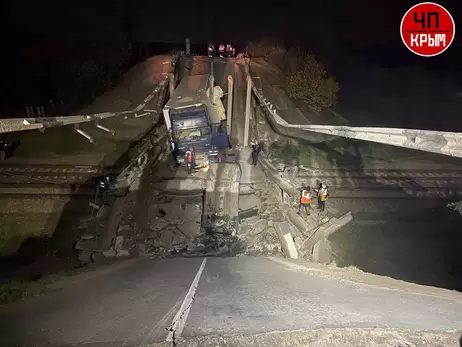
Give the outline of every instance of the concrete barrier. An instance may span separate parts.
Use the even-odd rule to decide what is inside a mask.
[[[282,247],[284,254],[287,258],[298,259],[298,253],[294,243],[293,238],[290,231],[290,225],[286,222],[280,222],[274,224],[275,229],[280,243]]]

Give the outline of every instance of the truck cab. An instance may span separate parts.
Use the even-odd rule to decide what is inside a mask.
[[[163,112],[165,121],[168,131],[169,140],[174,158],[178,164],[183,165],[186,151],[192,150],[194,154],[196,167],[203,167],[218,160],[218,152],[229,147],[229,137],[226,130],[226,117],[218,112],[209,97],[208,90],[209,75],[196,75],[184,77],[165,106]]]

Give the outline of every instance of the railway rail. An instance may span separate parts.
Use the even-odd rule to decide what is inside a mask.
[[[462,171],[446,170],[411,170],[407,171],[387,170],[373,170],[367,169],[360,171],[314,169],[300,172],[297,178],[309,182],[314,180],[327,182],[331,190],[331,198],[364,197],[390,198],[397,197],[457,197],[462,196]],[[99,174],[101,169],[99,166],[83,165],[8,165],[2,164],[0,168],[0,196],[6,197],[16,195],[24,196],[37,194],[51,196],[56,195],[87,196],[94,195],[96,190],[95,179]],[[184,179],[203,180],[203,178],[191,176],[186,177],[170,176],[161,177],[160,181]],[[117,172],[116,168],[111,168],[112,172]]]
[[[336,177],[340,176],[357,177],[397,177],[420,178],[434,177],[443,178],[443,177],[450,178],[462,178],[462,168],[458,169],[434,169],[406,170],[384,169],[371,169],[367,168],[363,169],[353,168],[338,168],[332,169],[310,168],[304,168],[298,172],[298,176],[303,177]]]
[[[22,184],[45,183],[57,185],[64,184],[81,184],[94,183],[96,179],[101,173],[101,168],[97,166],[71,166],[49,165],[30,165],[10,166],[0,165],[0,184]],[[118,170],[114,168],[109,169],[105,169],[104,172],[112,174],[116,174]]]

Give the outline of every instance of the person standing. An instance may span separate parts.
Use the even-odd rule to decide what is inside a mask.
[[[327,186],[325,183],[322,183],[320,187],[317,191],[318,201],[318,209],[322,212],[324,212],[326,203],[329,197],[329,194]]]
[[[258,161],[258,156],[261,150],[260,145],[258,144],[253,144],[252,147],[252,165],[256,166]]]
[[[195,167],[195,157],[194,150],[191,146],[185,153],[185,159],[186,167],[188,171],[188,174],[191,174]]]
[[[298,212],[300,215],[300,211],[302,207],[304,208],[307,215],[308,216],[310,215],[312,198],[311,188],[310,186],[306,186],[301,188],[301,192],[300,197]]]
[[[105,205],[109,205],[108,198],[110,186],[110,177],[107,175],[103,175],[98,178],[98,187],[99,193],[102,198],[104,206]]]

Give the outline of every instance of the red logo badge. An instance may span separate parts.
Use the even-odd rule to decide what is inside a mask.
[[[438,4],[430,2],[424,2],[411,7],[405,14],[401,22],[400,30],[402,39],[407,48],[412,52],[423,57],[430,57],[438,55],[445,51],[451,44],[455,35],[455,23],[450,13],[445,8]]]

